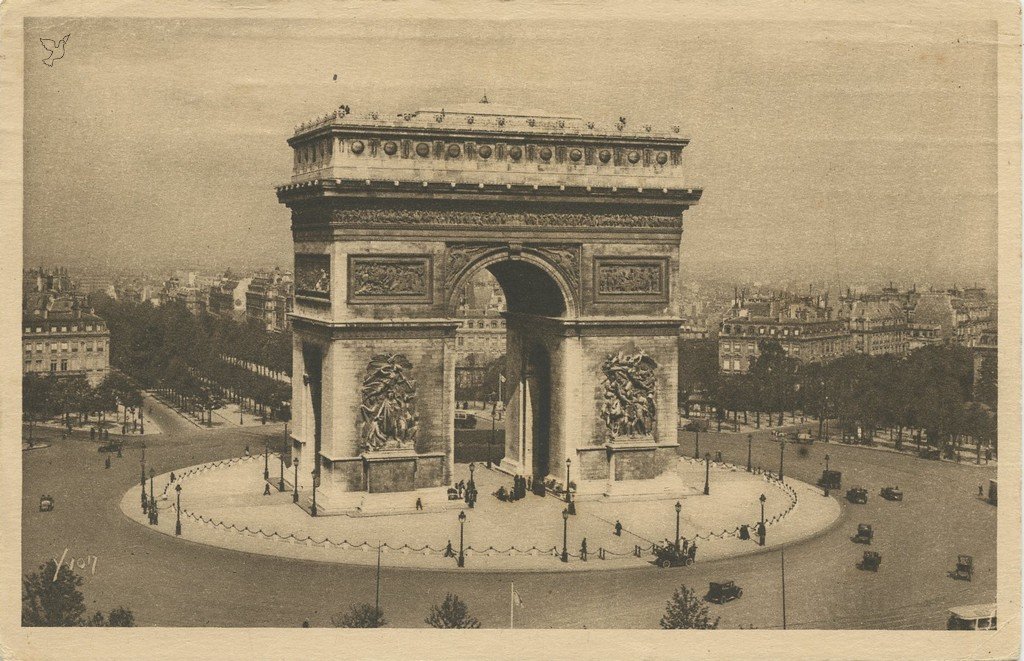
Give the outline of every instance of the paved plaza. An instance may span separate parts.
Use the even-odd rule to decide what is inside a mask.
[[[293,503],[291,482],[282,493],[275,486],[264,496],[263,455],[176,470],[183,497],[182,536],[191,541],[249,552],[354,564],[375,564],[378,543],[392,565],[423,568],[451,568],[456,560],[444,553],[451,542],[454,553],[459,551],[459,512],[466,512],[464,543],[468,570],[551,570],[603,569],[650,565],[652,544],[675,538],[675,500],[612,501],[604,498],[576,503],[577,514],[567,519],[569,563],[561,562],[565,503],[555,497],[532,495],[515,502],[501,502],[493,494],[500,486],[511,487],[511,477],[480,465],[473,475],[481,495],[474,509],[466,508],[464,501],[452,501],[446,510],[371,516],[338,515],[313,517]],[[698,543],[698,560],[711,560],[758,552],[754,527],[761,517],[759,496],[766,495],[767,548],[809,537],[837,520],[841,511],[838,502],[805,483],[790,479],[783,485],[765,475],[755,475],[729,464],[710,464],[711,494],[703,495],[705,463],[679,457],[677,471],[685,483],[698,486],[698,494],[681,498],[680,537]],[[174,487],[167,472],[154,478],[161,514],[156,530],[174,535]],[[128,491],[120,503],[123,511],[138,522],[149,525],[141,510],[139,486]],[[468,465],[456,466],[456,481],[470,479]],[[280,463],[276,457],[271,462],[271,483],[276,485]],[[750,525],[751,540],[740,540],[738,526]],[[582,561],[582,540],[587,539],[588,562]],[[614,534],[616,520],[623,524],[622,535]],[[300,501],[305,504],[309,494],[300,493]],[[408,493],[411,505],[417,494]]]

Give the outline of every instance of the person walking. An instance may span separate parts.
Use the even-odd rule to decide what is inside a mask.
[[[423,506],[422,499],[418,497],[415,504],[416,505],[416,509],[417,511],[421,511],[423,510]]]
[[[691,564],[695,563],[695,558],[697,550],[696,540],[690,545],[688,552],[688,556]]]
[[[614,534],[621,537],[622,533],[623,527],[620,521],[616,520],[614,528],[615,528],[615,532]]]
[[[580,555],[582,561],[587,561],[587,542],[585,537],[584,537],[581,544]]]

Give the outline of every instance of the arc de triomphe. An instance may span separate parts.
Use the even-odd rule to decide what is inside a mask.
[[[489,269],[506,295],[508,379],[505,458],[499,468],[541,481],[565,483],[566,459],[579,496],[664,490],[677,448],[677,339],[681,321],[677,287],[683,212],[700,199],[701,190],[683,185],[683,150],[688,142],[675,127],[665,132],[619,124],[603,128],[579,118],[483,103],[358,119],[343,109],[300,126],[288,141],[295,154],[292,181],[277,189],[278,200],[290,209],[295,253],[293,453],[300,461],[299,484],[306,495],[316,474],[320,507],[343,510],[367,493],[416,491],[416,497],[435,497],[451,483],[454,453],[455,291],[480,268]]]

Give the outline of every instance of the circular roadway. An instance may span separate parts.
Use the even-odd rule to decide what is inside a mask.
[[[22,570],[30,573],[49,558],[98,556],[94,573],[85,569],[83,589],[89,609],[132,608],[140,626],[298,626],[307,618],[313,626],[330,626],[330,616],[374,599],[375,569],[250,554],[196,544],[157,533],[126,518],[117,506],[124,492],[139,480],[141,450],[131,448],[106,471],[95,444],[84,434],[70,440],[48,439],[52,447],[24,452]],[[846,505],[838,525],[818,536],[785,549],[787,624],[792,628],[944,628],[947,607],[996,601],[996,508],[977,497],[978,486],[995,477],[995,468],[923,460],[887,452],[836,445],[813,445],[802,458],[796,445],[787,445],[785,474],[814,483],[829,452],[833,469],[843,471],[843,487],[860,484],[870,491],[868,505]],[[655,628],[674,589],[682,583],[703,593],[709,581],[733,578],[744,590],[743,598],[712,610],[724,627],[782,627],[781,553],[772,549],[766,553],[672,569],[645,568],[587,572],[516,574],[382,568],[381,603],[390,626],[419,627],[430,607],[451,591],[464,598],[485,627],[507,627],[509,583],[513,579],[525,605],[516,611],[516,628]],[[239,455],[247,444],[257,453],[266,437],[283,433],[280,425],[201,431],[151,399],[147,404],[165,433],[147,438],[146,462],[159,472]],[[721,451],[727,462],[746,464],[746,436],[701,433],[701,453]],[[773,470],[778,468],[779,446],[764,433],[755,435],[753,462]],[[948,576],[959,552],[975,556],[974,581],[956,581]],[[882,552],[879,573],[859,571],[854,565],[866,548]],[[859,521],[874,525],[875,542],[869,547],[849,541]],[[883,501],[877,493],[885,485],[899,485],[906,495],[903,503]],[[54,512],[39,513],[38,497],[45,492],[56,497]],[[693,452],[693,433],[680,433],[681,453]]]

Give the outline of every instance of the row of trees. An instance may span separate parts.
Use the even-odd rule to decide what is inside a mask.
[[[839,420],[838,432],[843,438],[872,439],[878,429],[895,429],[897,446],[902,445],[905,432],[912,429],[932,447],[958,447],[966,440],[994,446],[996,439],[996,377],[994,361],[983,362],[977,384],[974,379],[973,357],[969,349],[954,345],[924,346],[905,356],[851,354],[827,363],[803,363],[788,356],[776,340],[760,341],[758,357],[745,374],[721,374],[718,368],[717,345],[714,341],[683,341],[680,352],[680,404],[685,407],[693,393],[703,393],[720,419],[749,420],[752,411],[754,425],[760,428],[762,413],[768,421],[782,423],[785,412]]]
[[[662,629],[716,629],[720,623],[718,618],[712,619],[708,607],[694,591],[685,586],[679,586],[667,603],[665,612],[659,623]],[[480,622],[474,617],[470,615],[468,605],[456,595],[448,593],[441,604],[432,606],[424,622],[431,627],[445,629],[480,629]],[[387,624],[383,610],[370,604],[358,604],[342,615],[332,617],[332,624],[337,627],[358,628],[380,628]]]
[[[33,439],[34,428],[38,423],[60,417],[69,430],[74,426],[89,422],[93,418],[102,425],[108,414],[116,414],[120,405],[124,413],[126,424],[129,411],[142,409],[142,395],[137,385],[122,375],[112,371],[98,386],[91,386],[84,375],[60,376],[53,374],[45,375],[30,373],[23,375],[23,417],[29,428],[29,440]]]
[[[275,376],[291,370],[291,333],[269,333],[258,324],[250,322],[242,323],[208,314],[195,316],[182,304],[173,302],[156,308],[149,303],[122,302],[101,295],[91,300],[97,312],[106,319],[111,335],[111,362],[115,367],[136,379],[146,388],[160,392],[183,410],[188,411],[205,420],[209,420],[213,410],[230,400],[265,416],[287,419],[291,394],[290,387]],[[228,362],[224,357],[231,357],[259,367],[254,370],[234,362]]]

